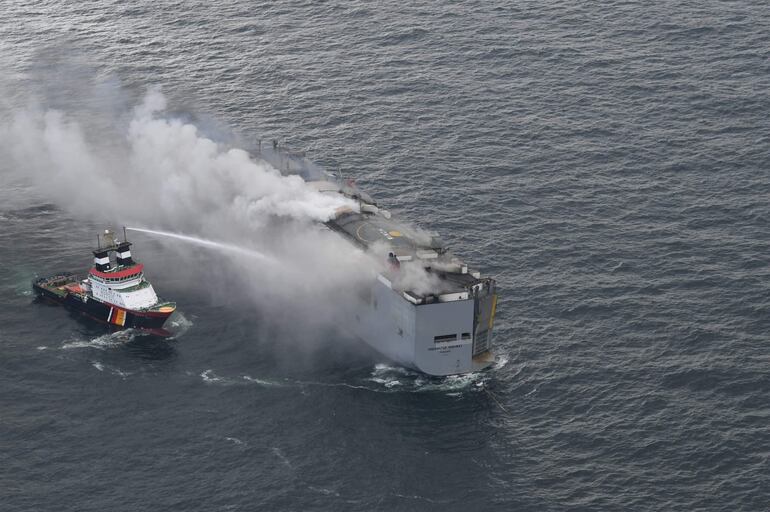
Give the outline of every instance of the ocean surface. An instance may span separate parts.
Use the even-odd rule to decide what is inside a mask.
[[[99,82],[121,92],[110,100],[132,104],[150,87],[160,86],[175,111],[192,116],[210,134],[236,132],[246,141],[278,139],[330,168],[339,168],[393,212],[441,235],[456,253],[498,280],[501,292],[496,325],[494,369],[473,375],[432,380],[384,360],[360,343],[331,336],[305,350],[283,340],[283,328],[246,304],[205,293],[209,267],[191,268],[189,279],[172,278],[157,269],[168,256],[162,244],[137,234],[135,252],[157,290],[180,303],[170,341],[130,332],[111,333],[55,307],[33,302],[29,282],[38,273],[88,268],[93,237],[105,219],[72,214],[69,206],[89,201],[89,182],[79,195],[52,199],[3,172],[0,215],[0,511],[198,511],[304,510],[461,511],[664,510],[763,511],[770,507],[770,8],[765,1],[592,2],[542,1],[389,2],[105,1],[7,1],[0,7],[0,65],[5,113],[32,91],[49,106],[87,114],[88,102],[71,95],[75,83]]]

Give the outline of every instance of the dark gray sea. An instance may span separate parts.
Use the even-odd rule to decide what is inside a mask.
[[[0,58],[5,110],[32,90],[54,108],[79,109],[69,92],[78,80],[110,84],[132,99],[159,85],[175,111],[192,116],[209,132],[237,132],[244,140],[277,139],[331,168],[339,168],[397,215],[440,234],[456,253],[498,280],[501,292],[496,323],[496,368],[468,376],[432,380],[397,366],[357,343],[329,338],[295,358],[296,342],[283,344],[281,325],[242,305],[202,293],[210,268],[191,268],[189,281],[161,273],[165,247],[137,234],[135,251],[156,289],[180,303],[172,341],[131,333],[112,333],[49,305],[34,303],[28,283],[38,273],[89,268],[93,234],[104,226],[99,213],[73,216],[66,204],[89,201],[89,183],[69,199],[54,201],[18,181],[4,178],[0,204],[0,511],[249,511],[253,510],[512,511],[766,511],[770,504],[770,5],[762,0],[650,2],[484,1],[445,2],[179,1],[3,1],[0,7]]]

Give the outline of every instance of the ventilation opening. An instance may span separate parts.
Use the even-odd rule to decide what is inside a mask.
[[[452,334],[448,335],[434,336],[434,343],[448,342],[457,340],[457,334]]]

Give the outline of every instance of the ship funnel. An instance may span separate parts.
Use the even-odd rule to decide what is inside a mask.
[[[116,251],[116,261],[117,265],[129,266],[135,264],[131,256],[130,247],[131,243],[126,241],[118,243]]]
[[[100,249],[93,251],[94,257],[94,263],[96,271],[104,272],[111,269],[111,267],[109,255],[109,251],[106,249]]]

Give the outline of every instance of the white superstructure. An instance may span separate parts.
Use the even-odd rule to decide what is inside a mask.
[[[94,252],[94,266],[90,271],[84,283],[90,290],[92,296],[98,300],[123,309],[138,311],[158,305],[159,299],[151,284],[144,279],[143,265],[133,261],[130,249],[130,243],[126,240],[118,241],[114,234],[108,230],[101,237],[102,246]],[[114,262],[109,258],[113,254]]]
[[[89,276],[88,281],[92,294],[96,298],[102,301],[125,309],[138,310],[148,308],[158,303],[158,298],[151,284],[144,280],[143,273],[140,273],[130,279],[113,281],[92,275]]]

